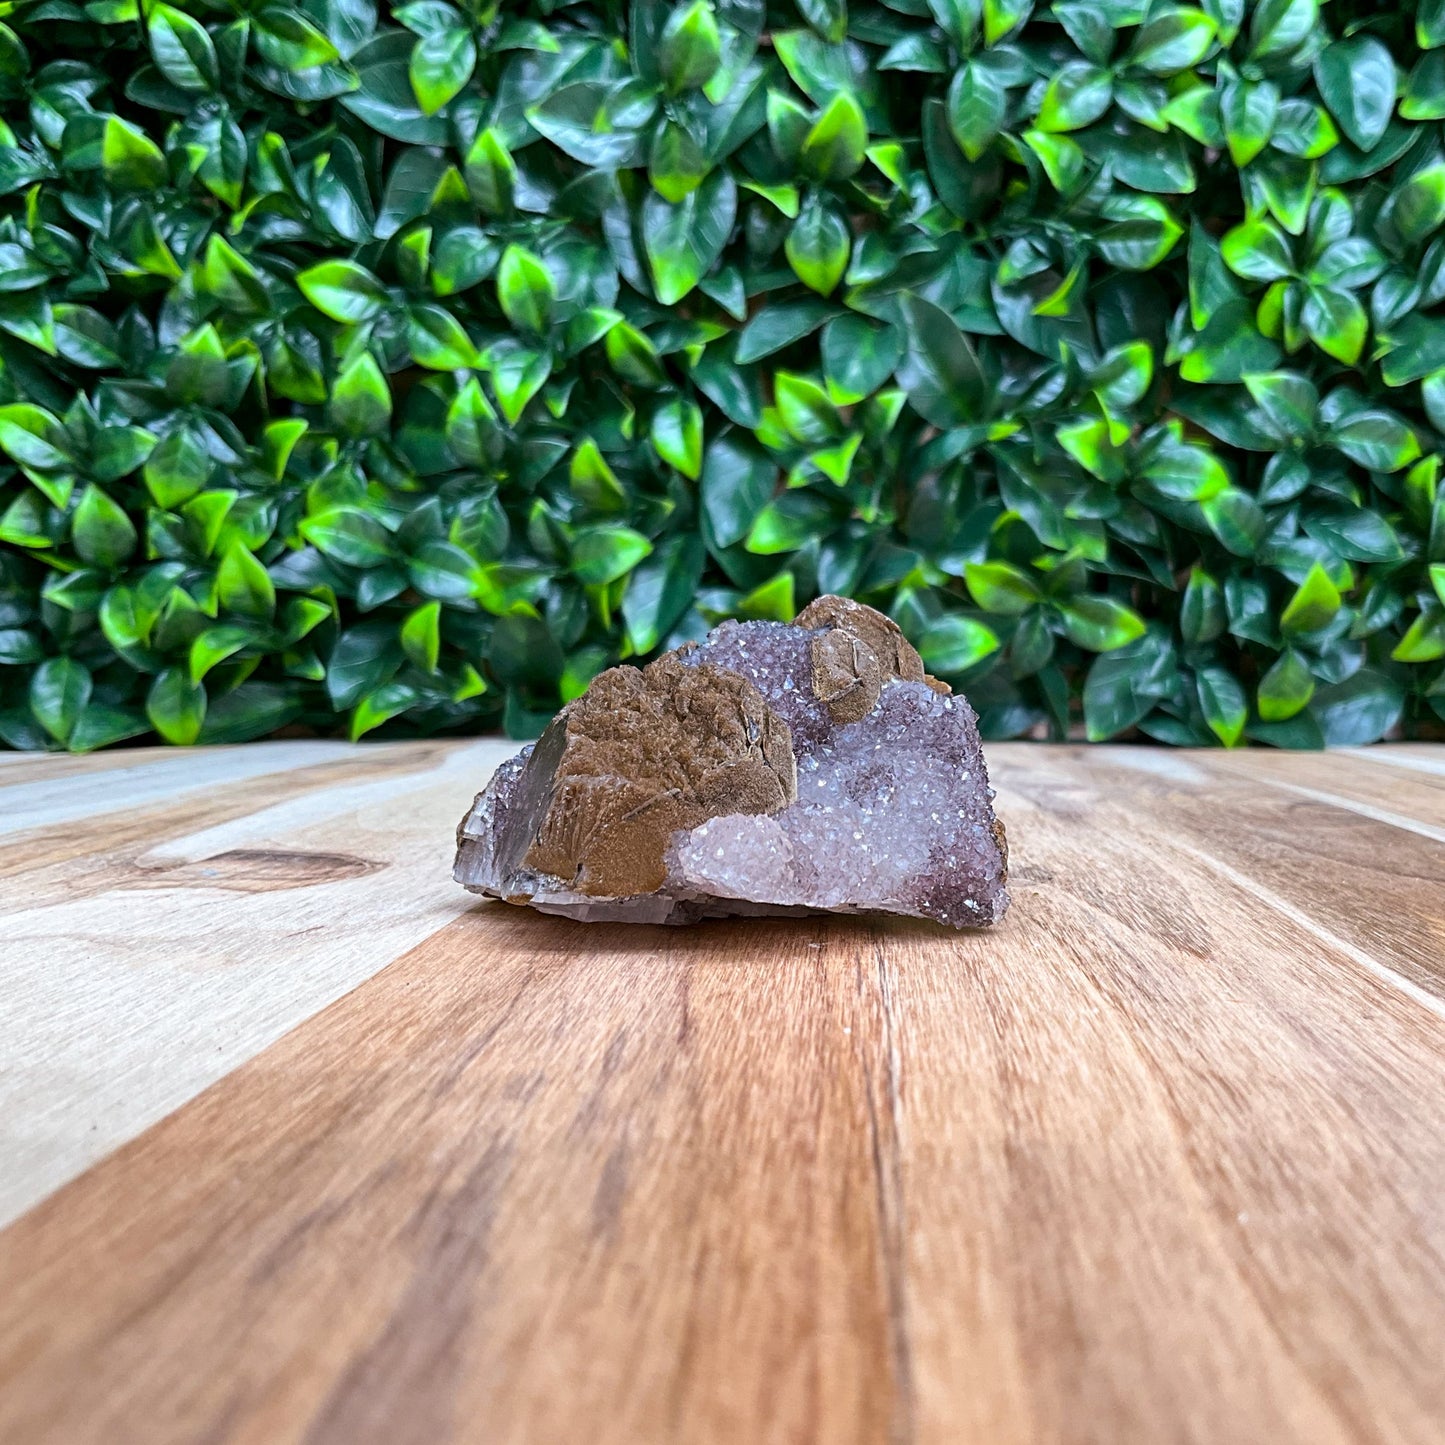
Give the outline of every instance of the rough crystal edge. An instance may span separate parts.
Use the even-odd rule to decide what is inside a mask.
[[[1007,847],[1002,824],[988,806],[988,817],[999,862],[997,877],[981,879],[981,893],[991,893],[986,906],[965,900],[978,913],[964,921],[914,906],[895,896],[877,896],[864,903],[804,903],[762,902],[732,895],[698,891],[673,870],[679,849],[699,830],[688,828],[677,830],[669,841],[667,881],[651,892],[617,896],[579,892],[557,876],[524,867],[499,867],[502,835],[517,784],[537,744],[530,744],[500,766],[457,829],[458,852],[453,877],[471,892],[581,921],[610,921],[681,926],[704,919],[738,916],[879,915],[909,916],[967,929],[996,924],[1007,912]],[[895,676],[891,686],[921,682],[935,692],[950,693],[933,678]],[[987,805],[995,795],[987,780],[987,764],[973,732]],[[975,717],[965,698],[957,698],[970,724]],[[826,635],[827,628],[808,628],[798,627],[817,638]],[[728,635],[726,623],[708,639]],[[743,815],[717,815],[711,822]]]
[[[684,926],[704,920],[732,917],[879,916],[910,917],[965,931],[996,925],[1008,909],[1006,845],[1002,845],[1004,862],[1003,879],[987,913],[981,912],[975,924],[944,924],[930,914],[900,905],[801,905],[773,904],[673,887],[646,894],[609,898],[573,892],[556,876],[520,870],[513,875],[510,891],[477,880],[488,872],[495,854],[496,835],[509,800],[507,792],[534,749],[531,743],[499,766],[458,827],[454,879],[471,893],[575,921]],[[668,852],[674,853],[694,830],[678,830]],[[999,836],[1003,826],[995,820]]]

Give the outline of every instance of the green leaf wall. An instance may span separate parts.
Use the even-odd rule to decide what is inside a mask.
[[[0,732],[10,746],[92,749],[122,740],[237,741],[295,727],[357,736],[503,728],[527,736],[603,667],[678,643],[726,615],[785,618],[819,591],[846,592],[892,611],[936,672],[968,691],[990,736],[1145,735],[1168,743],[1314,746],[1436,731],[1445,715],[1445,133],[1445,0],[1399,7],[1310,0],[1206,0],[1202,7],[1131,0],[737,0],[370,4],[25,0],[0,6]]]

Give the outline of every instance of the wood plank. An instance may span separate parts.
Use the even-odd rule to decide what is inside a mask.
[[[457,743],[438,741],[415,745],[350,748],[338,754],[329,746],[257,744],[261,753],[282,747],[276,758],[233,773],[205,750],[194,749],[197,785],[144,790],[141,799],[115,813],[86,815],[82,811],[85,793],[112,797],[109,775],[86,782],[80,796],[70,796],[49,822],[41,812],[25,829],[0,837],[0,913],[65,901],[123,886],[146,886],[167,864],[156,854],[169,844],[254,816],[264,824],[271,808],[315,792],[332,791],[332,812],[342,810],[351,791],[375,779],[419,774],[441,763]],[[12,797],[0,786],[0,805]],[[122,777],[143,769],[124,767]]]
[[[1095,817],[1137,810],[1167,819],[1173,849],[1187,848],[1208,858],[1216,871],[1247,877],[1259,903],[1309,918],[1327,939],[1356,950],[1412,988],[1445,1002],[1445,848],[1429,820],[1432,804],[1422,788],[1415,804],[1408,797],[1410,773],[1401,772],[1408,796],[1389,795],[1394,813],[1368,803],[1370,787],[1357,759],[1335,755],[1260,754],[1256,763],[1219,752],[1170,753],[1162,750],[1103,748],[1088,753],[1088,789],[1075,793],[1075,805]],[[1031,796],[1039,796],[1057,756],[1051,753],[1021,770],[1005,758],[1005,776]],[[1308,786],[1293,782],[1303,767],[1310,768]]]
[[[1271,753],[1244,750],[1220,753],[1209,760],[1210,769],[1250,780],[1265,787],[1353,811],[1445,843],[1445,769],[1437,773],[1392,766],[1385,760],[1386,748],[1374,753],[1345,754]]]
[[[194,785],[173,787],[168,801],[153,794],[153,757],[119,768],[132,795],[150,802],[91,829],[70,822],[26,833],[0,849],[0,912],[6,939],[0,970],[0,1038],[7,1040],[0,1080],[0,1222],[15,1215],[209,1085],[444,924],[466,905],[466,895],[448,884],[453,831],[468,799],[512,746],[488,742],[337,751],[329,744],[256,745],[260,757],[237,768],[237,749],[194,756]],[[105,794],[110,782],[97,778],[86,790]]]
[[[80,823],[173,799],[180,792],[193,792],[318,762],[353,757],[355,751],[340,743],[303,741],[182,750],[155,748],[108,753],[81,760],[82,766],[59,766],[60,759],[44,758],[39,775],[4,773],[0,793],[0,834],[11,834],[37,827],[55,828],[63,824]]]
[[[1445,1384],[1432,1343],[1445,1325],[1445,1221],[1438,1206],[1445,1154],[1437,1124],[1445,1073],[1442,1018],[1276,912],[1179,844],[1177,816],[1121,794],[1110,755],[1102,752],[1074,762],[1053,756],[1027,763],[1033,805],[1058,825],[1023,827],[1008,768],[1000,769],[1012,826],[1023,835],[1036,966],[1022,988],[999,977],[945,975],[992,1025],[968,1030],[961,1048],[932,1050],[912,1101],[926,1152],[919,1181],[950,1177],[953,1188],[908,1188],[910,1232],[932,1278],[979,1280],[967,1326],[956,1294],[929,1292],[914,1313],[918,1355],[930,1360],[934,1419],[971,1401],[969,1439],[1314,1441],[1435,1440],[1445,1419]],[[958,1160],[957,1100],[980,1098],[994,1131]],[[1009,1208],[994,1201],[1005,1159]],[[1028,1429],[1005,1428],[1027,1411]],[[1182,771],[1202,760],[1167,759]],[[977,1340],[996,1345],[979,1361]]]
[[[581,927],[484,906],[345,1001],[80,1182],[101,1184],[81,1229],[94,1240],[125,1188],[128,1167],[171,1184],[150,1196],[158,1235],[131,1233],[105,1273],[121,1288],[93,1295],[62,1341],[32,1307],[53,1289],[82,1286],[61,1251],[40,1262],[30,1249],[69,1230],[45,1223],[75,1195],[68,1190],[3,1236],[0,1278],[27,1257],[30,1280],[0,1351],[28,1354],[44,1339],[47,1364],[1,1393],[0,1438],[143,1439],[162,1391],[179,1440],[217,1428],[234,1440],[447,1441],[470,1418],[488,1418],[490,1439],[571,1439],[582,1425],[577,1390],[594,1406],[620,1389],[591,1439],[669,1438],[670,1422],[696,1417],[717,1434],[767,1411],[803,1430],[818,1411],[840,1440],[876,1440],[891,1411],[886,1296],[877,1286],[876,1205],[862,1037],[856,940],[824,954],[807,926],[750,924],[671,934]],[[233,1294],[236,1310],[182,1309],[196,1349],[155,1357],[124,1317],[169,1311],[181,1277]],[[260,1346],[239,1380],[193,1370],[187,1360],[246,1351]],[[676,1367],[691,1350],[708,1363],[721,1347],[733,1362],[723,1375]],[[171,1175],[172,1148],[194,1152],[200,1127],[206,1166]],[[100,1369],[85,1400],[66,1401],[82,1358]],[[772,1001],[750,1027],[738,1028],[737,1002],[747,995]],[[651,1282],[680,1271],[691,1286],[658,1293]],[[597,1355],[592,1332],[611,1335],[621,1354]],[[499,1400],[511,1377],[521,1385],[506,1417]],[[314,1352],[320,1370],[281,1363]],[[517,1375],[526,1360],[548,1362],[540,1372]],[[364,1256],[364,1271],[334,1266]],[[352,1388],[369,1376],[382,1393]]]
[[[1357,756],[1367,755],[1371,760],[1382,765],[1405,768],[1412,771],[1431,773],[1438,775],[1445,774],[1445,748],[1439,743],[1406,742],[1342,750],[1346,753]]]
[[[1445,1016],[1263,883],[1244,861],[1223,868],[1190,816],[1262,791],[1194,756],[1021,748],[991,750],[1015,857],[1015,909],[998,933],[957,936],[907,922],[751,921],[672,930],[577,925],[478,903],[0,1234],[0,1438],[36,1445],[538,1442],[919,1442],[923,1445],[1162,1442],[1435,1445],[1445,1424],[1445,1215]],[[1346,810],[1378,847],[1441,845]],[[1316,859],[1317,903],[1336,885]]]

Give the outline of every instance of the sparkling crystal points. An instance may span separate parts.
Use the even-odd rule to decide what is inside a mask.
[[[722,915],[881,911],[923,917],[961,928],[996,923],[1007,909],[1005,831],[994,815],[974,711],[926,672],[915,650],[886,616],[847,599],[823,596],[790,623],[733,622],[641,669],[618,667],[597,676],[586,694],[563,709],[538,741],[501,766],[459,826],[455,879],[473,891],[584,920],[684,923]]]

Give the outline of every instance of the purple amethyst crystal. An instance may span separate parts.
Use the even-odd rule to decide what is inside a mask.
[[[928,918],[959,928],[997,923],[1007,909],[1007,854],[971,706],[924,670],[918,655],[889,618],[846,599],[824,596],[791,623],[723,623],[701,644],[690,644],[642,669],[618,667],[598,676],[586,694],[563,709],[537,742],[498,769],[459,827],[455,879],[474,891],[581,919],[679,924],[722,915],[881,911]]]

